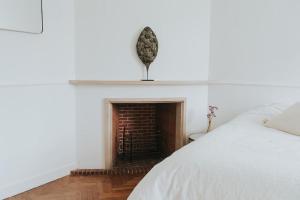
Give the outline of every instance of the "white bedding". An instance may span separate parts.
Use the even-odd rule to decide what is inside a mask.
[[[300,200],[300,136],[296,136],[285,133],[264,127],[262,123],[263,120],[281,112],[286,106],[273,105],[248,112],[184,147],[154,167],[137,186],[128,198],[130,200],[244,200]]]

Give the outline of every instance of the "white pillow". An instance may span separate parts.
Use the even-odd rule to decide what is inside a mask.
[[[265,126],[271,128],[286,132],[290,134],[296,135],[300,136],[300,103],[296,103],[284,111],[280,114],[272,118],[265,123]]]

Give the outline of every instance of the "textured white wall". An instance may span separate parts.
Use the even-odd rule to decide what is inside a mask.
[[[138,80],[142,79],[145,71],[143,66],[136,54],[135,46],[140,33],[145,26],[150,26],[155,32],[159,41],[159,52],[157,58],[151,66],[150,73],[151,78],[158,80],[207,80],[208,75],[209,55],[209,22],[210,4],[209,0],[191,0],[187,1],[177,0],[154,0],[150,1],[142,0],[132,0],[128,1],[120,0],[90,0],[88,1],[76,0],[76,41],[77,45],[76,62],[76,73],[77,79],[93,79]]]
[[[243,111],[251,108],[257,105],[279,101],[288,95],[297,99],[291,90],[287,91],[284,87],[272,87],[250,86],[252,83],[271,86],[281,85],[300,86],[300,81],[299,77],[300,71],[300,26],[298,26],[300,15],[300,2],[296,0],[289,0],[285,1],[275,0],[229,0],[225,1],[217,0],[212,0],[211,21],[211,37],[210,66],[209,79],[228,82],[234,85],[214,86],[209,86],[209,104],[217,104],[220,108],[218,121],[221,122],[227,121],[237,114]],[[294,93],[297,94],[299,89],[294,88]]]
[[[14,32],[0,31],[0,53],[1,57],[0,62],[0,162],[0,199],[16,194],[68,174],[70,170],[74,168],[76,163],[75,144],[75,97],[74,88],[68,85],[67,79],[74,79],[74,5],[72,0],[44,0],[44,9],[45,31],[43,35],[34,35]]]
[[[225,1],[219,0],[212,0],[211,34],[211,53],[210,80],[217,80],[239,81],[254,82],[270,82],[294,84],[300,84],[299,73],[300,75],[300,36],[300,26],[297,26],[300,16],[300,2],[296,0],[288,0],[284,1],[276,0],[229,0]]]

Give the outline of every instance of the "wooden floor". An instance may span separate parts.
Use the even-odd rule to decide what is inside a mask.
[[[130,193],[137,184],[142,178],[144,176],[138,175],[134,176],[67,176],[52,182],[29,191],[13,197],[7,199],[11,200],[120,200],[127,199]]]

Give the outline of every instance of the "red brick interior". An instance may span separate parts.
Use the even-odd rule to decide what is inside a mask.
[[[114,105],[116,116],[116,120],[113,122],[116,129],[115,140],[116,155],[115,158],[120,161],[145,160],[154,158],[158,158],[160,159],[167,156],[172,153],[175,149],[176,116],[176,103],[119,103]]]
[[[157,123],[156,108],[156,104],[119,104],[118,107],[119,112],[118,115],[118,134],[117,148],[118,156],[122,156],[125,155],[126,157],[130,156],[131,150],[134,156],[141,156],[147,154],[154,154],[159,152],[159,139],[160,135],[157,129]],[[130,143],[132,138],[132,144]]]

